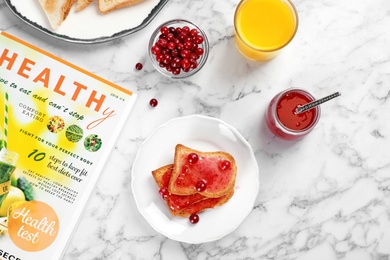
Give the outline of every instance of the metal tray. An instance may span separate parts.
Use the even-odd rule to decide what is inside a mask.
[[[100,43],[110,41],[128,35],[132,34],[146,27],[155,17],[169,0],[146,0],[136,5],[116,10],[106,14],[99,13],[96,1],[80,12],[76,12],[74,6],[66,19],[56,31],[52,29],[45,14],[37,0],[28,1],[24,0],[4,0],[6,4],[13,13],[23,21],[38,30],[48,35],[68,42],[86,44]]]

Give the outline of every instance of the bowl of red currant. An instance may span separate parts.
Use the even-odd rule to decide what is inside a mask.
[[[166,22],[158,27],[153,33],[149,42],[149,56],[154,67],[165,76],[178,79],[188,77],[195,74],[203,67],[207,60],[209,51],[209,44],[205,32],[192,22],[181,19],[174,19]]]

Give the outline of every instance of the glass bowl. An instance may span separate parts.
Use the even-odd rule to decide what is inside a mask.
[[[153,65],[159,72],[165,76],[176,79],[185,78],[193,75],[199,71],[205,65],[209,52],[209,44],[205,32],[192,22],[181,19],[175,19],[166,22],[157,27],[155,31],[153,32],[149,41],[148,50],[149,56]]]

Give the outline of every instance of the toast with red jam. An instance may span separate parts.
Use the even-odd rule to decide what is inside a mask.
[[[192,149],[181,144],[175,146],[174,165],[168,187],[168,189],[172,194],[181,195],[189,195],[198,193],[209,198],[217,198],[226,195],[230,190],[234,188],[236,178],[237,170],[235,159],[228,153],[220,151],[212,152],[203,152]]]
[[[170,164],[159,168],[151,172],[155,181],[159,188],[159,192],[160,194],[166,202],[168,208],[172,215],[177,216],[185,217],[193,214],[201,212],[209,208],[214,208],[215,206],[219,206],[227,202],[232,196],[234,192],[234,189],[231,189],[226,195],[216,198],[209,198],[197,193],[189,195],[176,195],[169,192],[168,187],[169,182],[171,177],[174,165]]]

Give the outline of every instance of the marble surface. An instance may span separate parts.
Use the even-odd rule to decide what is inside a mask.
[[[188,0],[170,0],[156,18],[142,31],[111,42],[95,45],[76,45],[48,37],[25,24],[10,12],[4,2],[0,0],[0,29],[15,35],[86,69],[137,93],[138,100],[94,191],[63,257],[64,260],[110,259],[243,259],[390,260],[390,15],[390,2],[386,0],[368,1],[363,0],[325,1],[294,0],[300,19],[298,32],[291,44],[275,59],[266,63],[257,63],[246,60],[236,50],[233,37],[233,16],[238,0],[212,1]],[[260,189],[252,212],[235,231],[215,242],[194,245],[173,241],[156,232],[137,211],[131,188],[131,168],[139,146],[155,128],[173,118],[192,114],[199,114],[219,118],[237,128],[252,146],[260,169]],[[209,59],[201,72],[186,80],[171,80],[160,75],[153,68],[147,56],[147,41],[153,29],[166,20],[184,17],[194,22],[206,31],[211,47]],[[277,139],[266,129],[264,115],[267,104],[275,94],[289,87],[305,88],[319,98],[340,90],[342,96],[322,105],[321,120],[313,132],[300,141],[290,142]],[[150,98],[157,98],[160,104],[153,109],[149,105]],[[137,71],[133,68],[138,61],[144,64],[143,70]]]

